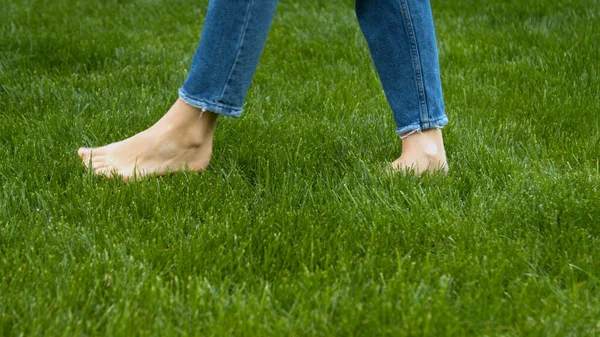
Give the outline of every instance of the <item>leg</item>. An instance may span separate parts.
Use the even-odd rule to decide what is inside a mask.
[[[414,169],[418,175],[426,170],[447,169],[447,165],[440,128],[448,123],[444,108],[440,76],[438,55],[432,16],[429,0],[355,0],[356,15],[368,46],[397,125],[396,133],[402,138],[402,156],[391,164],[394,169]]]
[[[199,172],[208,166],[212,152],[212,140],[218,114],[236,117],[241,115],[243,102],[256,68],[274,16],[277,0],[211,0],[207,14],[200,43],[193,60],[189,75],[179,93],[180,97],[171,108],[156,124],[130,138],[98,148],[80,148],[78,152],[84,163],[91,166],[95,173],[111,177],[116,173],[125,180],[154,173],[161,175],[169,171],[178,171],[188,168]]]

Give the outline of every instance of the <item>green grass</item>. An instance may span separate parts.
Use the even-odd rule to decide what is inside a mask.
[[[446,104],[451,123],[443,130],[452,172],[446,177],[384,177],[376,168],[398,156],[401,149],[392,118],[349,0],[282,0],[241,119],[219,119],[211,168],[200,174],[187,173],[127,184],[86,175],[75,153],[79,145],[100,145],[130,136],[155,122],[177,98],[176,90],[184,80],[201,29],[207,1],[57,1],[9,0],[0,2],[0,302],[0,336],[272,335],[291,336],[309,335],[550,336],[600,335],[600,6],[597,0],[433,1]]]

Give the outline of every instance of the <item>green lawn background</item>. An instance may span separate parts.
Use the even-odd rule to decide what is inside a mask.
[[[45,1],[3,0],[0,7],[0,336],[60,335],[64,336],[317,335],[541,336],[600,335],[600,119],[600,4],[595,0],[433,1],[446,105],[451,122],[443,131],[451,170],[447,177],[382,177],[379,168],[401,154],[394,123],[349,0],[282,0],[241,119],[219,119],[212,166],[201,174],[184,173],[129,185],[87,175],[75,154],[79,145],[95,146],[125,138],[153,124],[175,100],[197,44],[208,1]]]

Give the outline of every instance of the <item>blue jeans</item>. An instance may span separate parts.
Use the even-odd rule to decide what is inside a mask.
[[[432,15],[429,0],[355,0],[355,11],[396,123],[396,133],[402,137],[431,128],[441,128],[448,123],[443,101],[437,48]],[[190,72],[179,92],[180,99],[193,106],[226,116],[239,117],[242,113],[242,106],[263,49],[275,12],[278,0],[211,0],[209,6],[199,46],[194,56]]]

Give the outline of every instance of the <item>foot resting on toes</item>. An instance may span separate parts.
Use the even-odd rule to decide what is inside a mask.
[[[134,178],[138,179],[151,174],[163,175],[168,172],[173,172],[187,169],[199,171],[207,167],[210,161],[212,150],[212,141],[217,115],[213,113],[195,108],[178,99],[168,112],[155,124],[149,128],[127,139],[101,147],[93,148],[79,148],[78,153],[84,164],[90,168],[96,174],[109,177],[120,176],[126,181]]]
[[[442,136],[442,131],[439,129],[429,129],[421,132],[416,132],[407,137],[402,140],[402,155],[391,164],[391,168],[392,172],[414,172],[415,176],[419,176],[426,172],[442,171],[444,174],[448,172],[448,166]]]

